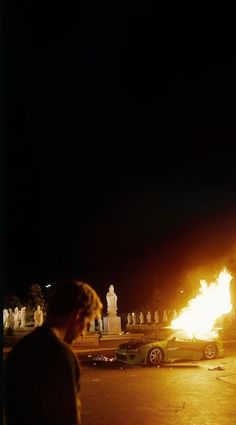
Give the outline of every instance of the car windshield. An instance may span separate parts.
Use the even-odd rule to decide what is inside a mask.
[[[173,332],[167,337],[168,340],[175,339],[179,341],[183,341],[191,339],[192,338],[189,338],[187,334],[183,331],[178,331],[176,332],[177,331]]]
[[[174,332],[167,337],[168,340],[175,339],[179,341],[194,340],[211,340],[215,339],[219,337],[219,333],[216,331],[215,330],[211,332],[203,333],[202,334],[197,336],[198,337],[193,336],[191,337],[182,330],[180,330]]]
[[[152,338],[153,338],[157,340],[169,340],[175,337],[176,339],[181,340],[185,340],[194,339],[196,338],[191,338],[182,330],[174,330],[169,327],[165,327],[167,328],[161,328],[157,330],[152,334]],[[220,332],[218,328],[214,328],[212,332],[208,332],[207,334],[203,334],[200,336],[198,336],[198,339],[214,339],[219,337]]]
[[[153,335],[155,339],[160,340],[161,340],[161,341],[166,339],[171,336],[172,336],[175,331],[172,330],[174,329],[168,328],[162,328],[160,329],[156,331],[155,331],[154,335]]]

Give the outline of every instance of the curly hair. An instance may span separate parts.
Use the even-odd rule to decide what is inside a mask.
[[[89,284],[74,280],[62,282],[57,286],[54,293],[48,306],[48,313],[64,316],[66,316],[75,310],[80,310],[83,315],[92,319],[100,317],[102,308],[103,306],[99,297],[96,292]]]

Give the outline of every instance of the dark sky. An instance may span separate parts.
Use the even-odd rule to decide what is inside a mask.
[[[5,279],[7,290],[23,294],[32,282],[43,284],[63,278],[78,278],[92,283],[104,299],[109,283],[114,283],[121,309],[128,309],[149,301],[153,288],[157,287],[169,294],[175,294],[179,287],[188,285],[202,273],[210,273],[225,265],[236,271],[236,173],[234,149],[236,137],[236,88],[235,25],[231,24],[229,11],[224,15],[223,11],[184,10],[150,9],[144,4],[102,5],[98,2],[63,2],[33,2],[11,2],[6,11],[6,76],[5,93],[7,141]]]

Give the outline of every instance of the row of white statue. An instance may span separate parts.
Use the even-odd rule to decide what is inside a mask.
[[[3,310],[3,328],[8,329],[13,329],[22,328],[26,327],[26,307],[22,307],[19,311],[18,307],[15,307],[14,312],[11,308]],[[43,312],[39,304],[34,312],[34,325],[35,327],[40,326],[43,324]]]
[[[127,318],[127,325],[134,325],[139,324],[141,325],[146,323],[147,324],[153,324],[151,323],[157,324],[161,322],[166,322],[169,320],[174,320],[177,316],[177,312],[175,309],[171,311],[169,311],[169,316],[172,316],[168,318],[168,314],[166,310],[163,311],[163,314],[161,318],[160,315],[157,310],[155,311],[153,317],[150,311],[147,312],[146,317],[146,321],[144,315],[141,311],[137,316],[135,312],[131,313],[128,313]]]

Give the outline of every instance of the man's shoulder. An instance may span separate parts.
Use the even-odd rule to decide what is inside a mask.
[[[32,352],[36,350],[42,349],[46,350],[50,345],[50,348],[54,348],[52,347],[59,344],[58,343],[57,339],[52,336],[46,327],[41,326],[33,330],[19,340],[9,353],[10,357],[17,353]]]
[[[7,356],[6,361],[9,366],[15,364],[19,364],[19,361],[30,364],[38,360],[46,362],[48,365],[52,365],[64,363],[73,366],[78,361],[73,351],[65,343],[61,341],[51,332],[46,327],[41,326],[33,331],[29,334],[22,338],[12,349]]]
[[[68,358],[70,362],[75,363],[75,362],[78,363],[78,359],[76,355],[70,346],[64,342],[60,341],[60,349],[61,355],[66,356]]]

